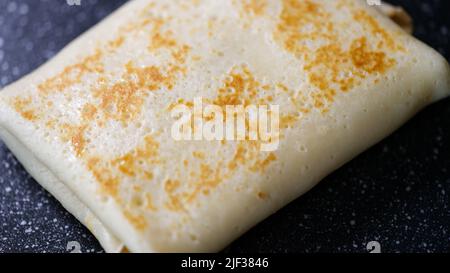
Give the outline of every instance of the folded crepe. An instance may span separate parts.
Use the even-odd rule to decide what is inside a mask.
[[[358,0],[250,0],[192,1],[136,0],[128,3],[72,43],[39,69],[0,92],[0,136],[34,178],[53,195],[80,221],[88,227],[108,252],[206,252],[219,251],[250,228],[311,188],[325,176],[389,134],[425,106],[448,95],[450,90],[450,72],[448,64],[437,52],[415,39],[376,8]],[[253,104],[280,105],[280,133],[278,150],[260,151],[258,141],[175,141],[171,135],[171,108],[178,103],[191,104],[197,96],[221,106],[237,104]]]

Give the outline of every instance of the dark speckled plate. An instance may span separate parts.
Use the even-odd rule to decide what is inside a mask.
[[[254,228],[227,248],[224,252],[276,252],[366,252],[367,242],[376,241],[381,245],[381,252],[450,252],[450,100],[447,99],[426,109],[391,136],[328,177],[312,190]],[[121,0],[81,0],[81,6],[68,6],[65,0],[0,0],[0,87],[10,83],[36,68],[76,37],[125,2]],[[78,241],[83,252],[98,252],[103,250],[92,235],[29,176],[4,145],[0,143],[0,252],[67,252],[67,242]],[[450,58],[450,0],[404,0],[391,2],[405,6],[415,20],[415,35]]]

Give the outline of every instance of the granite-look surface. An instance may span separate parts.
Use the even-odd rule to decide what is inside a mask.
[[[269,252],[274,253],[297,252],[366,252],[367,242],[376,241],[380,244],[382,252],[450,252],[450,100],[448,99],[426,109],[391,136],[331,175],[312,190],[254,228],[227,248],[224,252]],[[125,2],[121,0],[80,0],[81,6],[69,6],[65,0],[0,0],[0,87],[10,83],[33,70],[52,56],[73,39]],[[67,252],[68,241],[78,241],[82,252],[99,252],[103,251],[93,236],[30,177],[0,141],[0,252]],[[450,58],[450,0],[404,0],[391,2],[404,5],[415,20],[415,35]]]

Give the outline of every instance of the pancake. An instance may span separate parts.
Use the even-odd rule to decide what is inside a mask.
[[[35,71],[0,91],[0,136],[32,176],[97,237],[107,252],[214,252],[222,249],[253,226],[307,191],[327,175],[390,134],[424,107],[449,95],[450,87],[450,70],[447,61],[435,51],[413,37],[376,8],[361,0],[250,0],[192,1],[134,0],[125,5],[67,46],[56,56]],[[171,128],[175,121],[170,112],[178,105],[193,106],[196,98],[220,108],[239,105],[274,105],[279,107],[279,134],[276,149],[261,150],[261,140],[175,140]]]

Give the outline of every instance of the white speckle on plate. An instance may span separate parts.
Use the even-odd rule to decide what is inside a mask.
[[[30,51],[32,50],[34,46],[32,42],[28,41],[27,41],[25,45],[25,47],[26,51]]]
[[[7,7],[7,11],[11,13],[15,12],[17,8],[17,3],[13,1],[9,2],[9,3]]]
[[[19,76],[20,72],[20,69],[18,67],[14,67],[12,70],[12,74],[15,76]]]
[[[19,13],[22,15],[24,15],[28,13],[29,9],[28,5],[26,4],[21,4],[19,8]]]
[[[3,64],[2,62],[1,69],[4,71],[8,70],[9,66],[8,62],[4,62]]]

